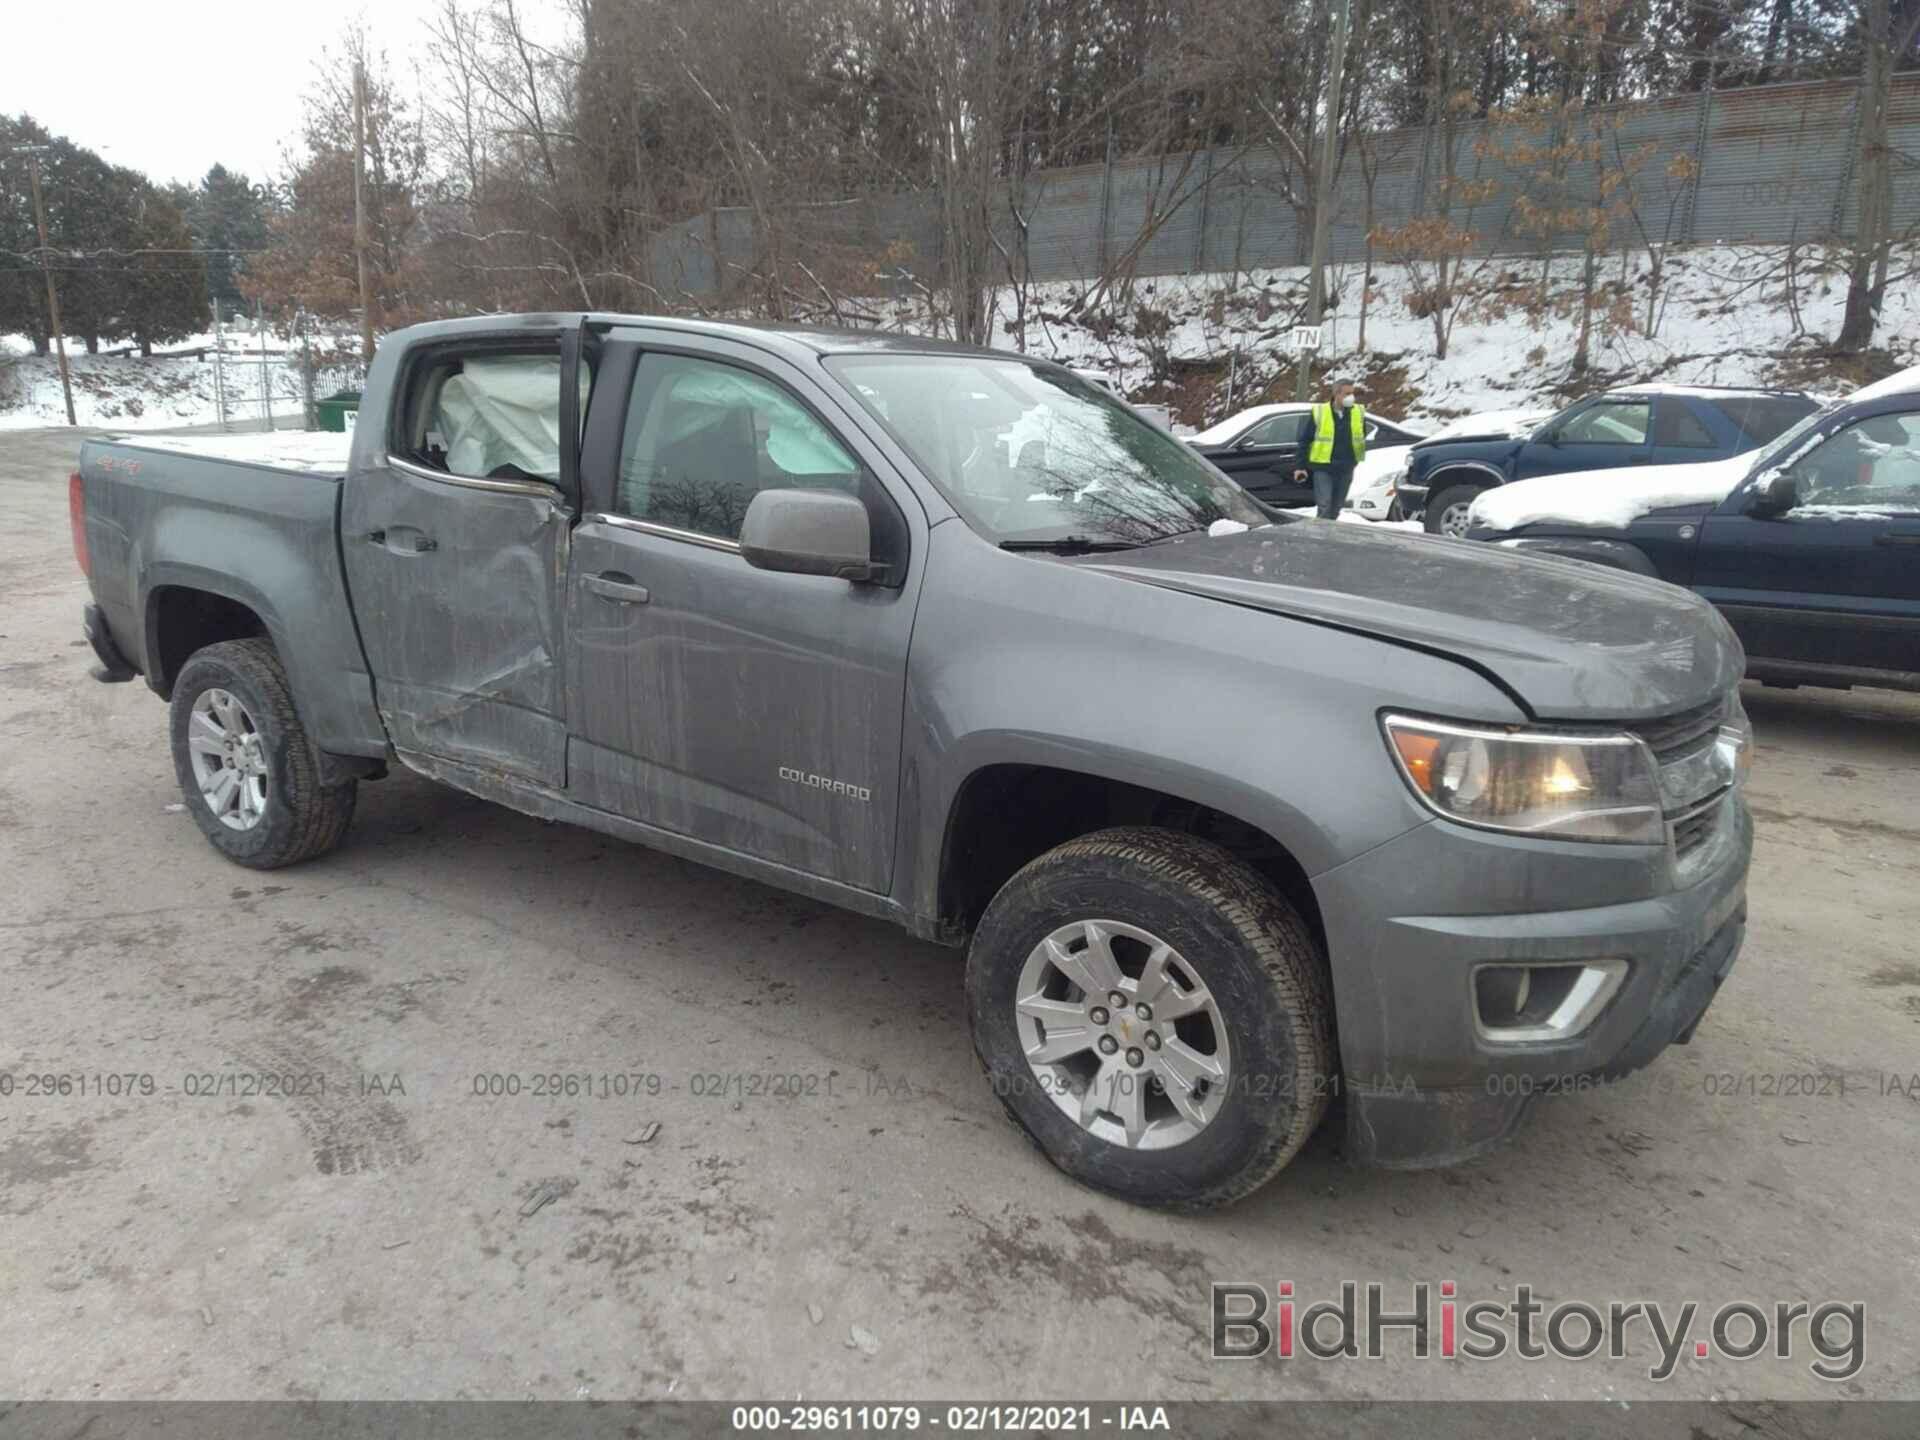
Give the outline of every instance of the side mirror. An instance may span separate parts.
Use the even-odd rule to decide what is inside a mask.
[[[845,492],[821,489],[776,489],[759,492],[750,502],[743,521],[739,542],[742,557],[755,567],[774,572],[830,576],[857,582],[874,579],[869,515],[863,502]]]
[[[1560,431],[1554,427],[1548,427],[1542,429],[1534,438],[1539,442],[1549,446],[1557,448],[1561,443]]]
[[[1791,510],[1800,502],[1796,478],[1789,471],[1775,470],[1754,485],[1747,496],[1745,510],[1748,515],[1757,518],[1774,518]]]

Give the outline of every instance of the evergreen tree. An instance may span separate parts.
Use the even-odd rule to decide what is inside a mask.
[[[205,251],[205,288],[209,297],[218,299],[227,310],[243,309],[246,303],[238,283],[246,268],[249,252],[265,251],[269,242],[267,193],[244,176],[216,163],[181,207],[196,243]]]
[[[134,254],[122,275],[123,305],[119,333],[130,335],[149,356],[154,344],[175,341],[205,330],[210,321],[206,274],[192,233],[182,212],[160,191],[142,179],[133,212]]]

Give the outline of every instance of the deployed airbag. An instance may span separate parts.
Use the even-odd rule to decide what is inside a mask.
[[[560,479],[560,359],[556,356],[499,356],[470,358],[443,384],[437,406],[439,425],[447,447],[446,467],[452,474],[486,477],[509,465],[530,476],[553,481]]]

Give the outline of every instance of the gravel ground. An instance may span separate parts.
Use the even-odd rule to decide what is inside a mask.
[[[1920,699],[1877,693],[1749,691],[1760,744],[1752,794],[1760,825],[1747,950],[1697,1036],[1631,1084],[1542,1102],[1514,1144],[1469,1168],[1421,1174],[1367,1173],[1345,1167],[1329,1132],[1250,1203],[1199,1220],[1139,1212],[1077,1188],[1049,1169],[1005,1121],[975,1072],[961,1007],[960,956],[886,927],[577,829],[540,823],[405,775],[367,787],[346,847],[315,863],[263,876],[217,858],[179,807],[158,701],[143,687],[90,681],[65,507],[72,432],[13,432],[0,459],[0,1071],[0,1393],[19,1398],[795,1397],[1920,1397],[1920,1249],[1913,1244],[1919,1039]],[[1850,1380],[1817,1379],[1804,1338],[1791,1358],[1685,1357],[1662,1383],[1644,1330],[1623,1360],[1419,1360],[1403,1331],[1380,1360],[1209,1360],[1209,1282],[1292,1283],[1301,1303],[1337,1296],[1342,1280],[1380,1281],[1404,1309],[1416,1282],[1455,1282],[1461,1302],[1513,1299],[1698,1302],[1701,1319],[1730,1300],[1861,1302],[1864,1362]],[[535,1097],[533,1076],[593,1076],[596,1093]],[[295,1076],[301,1094],[242,1094],[238,1076]],[[794,1077],[795,1096],[760,1093],[757,1076]]]

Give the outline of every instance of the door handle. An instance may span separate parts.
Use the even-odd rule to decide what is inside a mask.
[[[419,553],[428,553],[438,549],[437,540],[432,537],[416,534],[404,544],[404,552]],[[387,545],[389,538],[388,530],[376,529],[367,533],[365,537],[368,543],[382,546]]]
[[[619,572],[608,572],[587,577],[585,583],[587,590],[612,602],[626,604],[644,604],[650,601],[650,593],[648,589],[633,582],[631,577]]]

